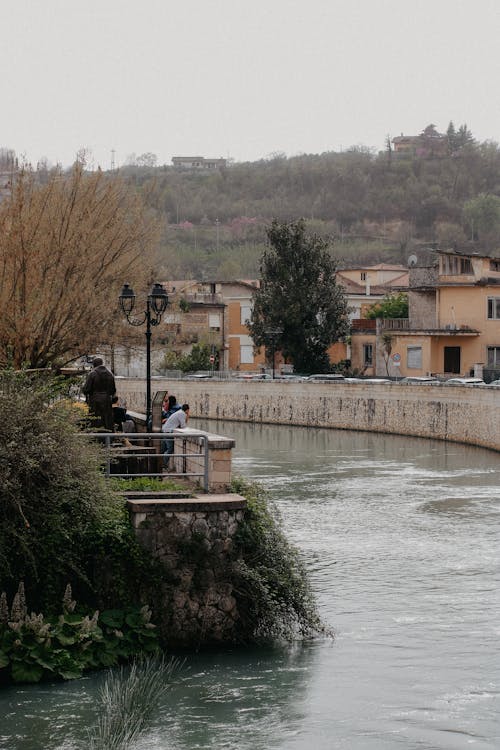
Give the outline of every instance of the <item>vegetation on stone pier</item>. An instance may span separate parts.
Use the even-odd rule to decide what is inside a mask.
[[[86,669],[114,663],[157,645],[156,636],[143,615],[151,608],[155,619],[159,618],[156,592],[169,589],[163,567],[137,542],[122,498],[116,495],[100,472],[99,447],[81,437],[80,429],[81,411],[70,406],[65,399],[57,398],[60,384],[33,374],[3,372],[0,381],[0,592],[6,592],[1,601],[0,670],[11,679],[35,681],[45,676],[74,677]],[[317,613],[305,570],[298,553],[287,541],[260,490],[239,480],[232,489],[247,496],[248,506],[225,571],[238,603],[237,641],[256,642],[308,636],[324,630]],[[187,564],[195,562],[201,583],[207,560],[203,546],[194,542],[181,546]],[[79,607],[75,609],[70,601],[61,608],[61,596],[69,582]]]
[[[4,590],[11,601],[20,580],[24,581],[30,605],[35,611],[48,615],[59,611],[61,597],[69,581],[78,603],[89,609],[117,607],[146,603],[158,579],[158,567],[135,539],[122,498],[113,493],[100,471],[99,447],[83,438],[78,430],[82,412],[63,399],[56,400],[61,386],[55,381],[34,375],[3,372],[0,382],[0,591]]]
[[[233,582],[240,618],[240,631],[242,638],[256,642],[267,642],[277,640],[291,641],[297,638],[310,638],[316,634],[333,635],[320,618],[305,566],[299,551],[287,539],[281,527],[278,513],[269,502],[265,492],[261,486],[239,478],[233,480],[232,490],[246,497],[247,505],[244,521],[240,526],[235,540],[239,556],[233,567]]]

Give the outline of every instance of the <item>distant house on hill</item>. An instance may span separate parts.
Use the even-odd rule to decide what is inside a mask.
[[[394,147],[394,155],[401,157],[413,157],[427,159],[425,158],[442,157],[448,155],[449,149],[448,135],[439,133],[433,124],[426,126],[420,135],[406,135],[402,134],[392,139],[392,143]]]
[[[211,158],[211,159],[200,156],[174,156],[172,159],[173,166],[176,168],[186,169],[207,170],[211,170],[226,167],[227,161],[225,158]]]

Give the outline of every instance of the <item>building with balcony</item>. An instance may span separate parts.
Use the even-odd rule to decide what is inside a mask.
[[[477,254],[452,251],[435,251],[423,262],[416,261],[409,271],[409,320],[377,320],[374,365],[376,375],[388,374],[401,376],[434,374],[444,376],[484,373],[487,381],[500,376],[500,259]],[[387,348],[391,350],[387,363]]]

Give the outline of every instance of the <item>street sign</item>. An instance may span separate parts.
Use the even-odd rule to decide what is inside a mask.
[[[210,355],[210,356],[209,360],[212,365],[215,361],[215,359],[214,355]]]
[[[392,355],[392,359],[394,364],[400,364],[401,360],[401,354],[400,354],[396,352]]]

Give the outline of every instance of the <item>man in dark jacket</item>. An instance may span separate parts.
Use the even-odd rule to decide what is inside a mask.
[[[90,413],[100,420],[96,427],[104,427],[106,430],[113,431],[113,422],[112,399],[116,392],[115,381],[112,373],[108,368],[104,366],[103,361],[99,356],[93,359],[93,369],[88,375],[83,390],[86,397]]]

